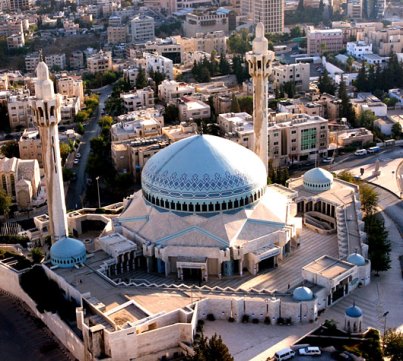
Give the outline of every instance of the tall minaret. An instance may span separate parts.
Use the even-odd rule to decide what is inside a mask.
[[[61,94],[54,94],[54,87],[53,82],[49,77],[49,73],[48,66],[41,60],[38,65],[36,70],[37,74],[37,80],[35,84],[35,99],[31,101],[31,106],[33,113],[34,123],[39,129],[42,147],[42,158],[44,167],[46,183],[49,220],[49,232],[52,238],[52,242],[67,236],[67,226],[66,209],[64,193],[58,131],[58,124],[60,120]]]
[[[252,50],[246,54],[246,59],[248,63],[249,71],[253,81],[253,115],[254,133],[253,150],[261,159],[264,163],[267,171],[268,167],[268,87],[268,81],[272,71],[272,67],[271,66],[274,59],[274,52],[268,50],[268,41],[265,37],[264,27],[263,23],[259,22],[256,27],[256,35],[252,45]]]

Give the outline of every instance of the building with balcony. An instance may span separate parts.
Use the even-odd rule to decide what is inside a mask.
[[[194,120],[198,120],[209,119],[211,115],[211,111],[210,106],[203,102],[195,99],[191,97],[182,97],[178,104],[179,112],[179,120],[182,122],[188,122]]]
[[[310,67],[310,63],[297,63],[295,64],[281,65],[273,67],[273,74],[272,72],[273,80],[273,89],[279,89],[285,83],[290,82],[294,83],[297,91],[304,92],[309,90]]]
[[[195,87],[189,84],[181,82],[178,82],[174,80],[164,80],[158,87],[158,98],[162,101],[166,103],[176,103],[181,97],[186,96],[192,96],[195,92]]]
[[[131,91],[126,93],[120,93],[120,97],[123,101],[124,109],[125,107],[126,112],[129,112],[137,110],[141,108],[150,108],[154,107],[154,90],[150,87],[144,87],[146,88]]]
[[[307,30],[307,51],[308,55],[321,55],[326,52],[332,52],[336,53],[340,51],[344,48],[343,39],[343,33],[341,29],[316,29],[310,25]]]
[[[105,51],[105,52],[101,50],[97,53],[92,55],[87,58],[87,68],[89,72],[93,73],[104,72],[112,70],[112,53],[109,51]]]
[[[149,16],[143,15],[137,15],[130,21],[131,31],[131,39],[132,43],[139,44],[143,44],[147,42],[147,41],[151,41],[155,39],[155,23],[153,18]]]

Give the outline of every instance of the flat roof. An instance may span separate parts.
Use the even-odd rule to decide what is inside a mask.
[[[303,271],[304,270],[314,273],[319,274],[329,279],[332,279],[350,270],[355,267],[355,266],[348,263],[329,256],[324,256],[316,260],[303,267]]]

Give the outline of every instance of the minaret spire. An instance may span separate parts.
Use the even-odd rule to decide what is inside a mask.
[[[253,115],[254,133],[253,150],[261,159],[264,163],[267,171],[268,167],[268,86],[269,77],[272,73],[272,69],[271,65],[274,59],[274,52],[268,50],[268,41],[266,37],[263,23],[259,22],[256,27],[255,39],[252,44],[252,50],[246,54],[246,59],[248,63],[249,70],[253,83]]]
[[[34,123],[39,129],[42,147],[42,157],[44,168],[46,184],[49,221],[49,232],[52,238],[52,242],[67,236],[67,224],[65,198],[64,193],[58,131],[58,124],[60,121],[61,95],[54,93],[53,83],[49,76],[48,66],[41,60],[36,68],[37,76],[37,81],[35,84],[35,99],[31,100],[31,105]]]

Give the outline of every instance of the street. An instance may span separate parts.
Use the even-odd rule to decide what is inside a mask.
[[[79,164],[74,166],[72,170],[76,173],[77,179],[70,182],[69,188],[66,197],[66,206],[67,210],[71,210],[83,207],[82,203],[85,195],[86,181],[86,168],[90,150],[90,139],[97,137],[100,133],[100,127],[98,126],[98,122],[104,108],[105,102],[110,94],[111,94],[113,85],[108,85],[99,89],[99,107],[96,116],[92,118],[86,127],[85,132],[82,137],[78,151],[81,155],[81,158]]]

